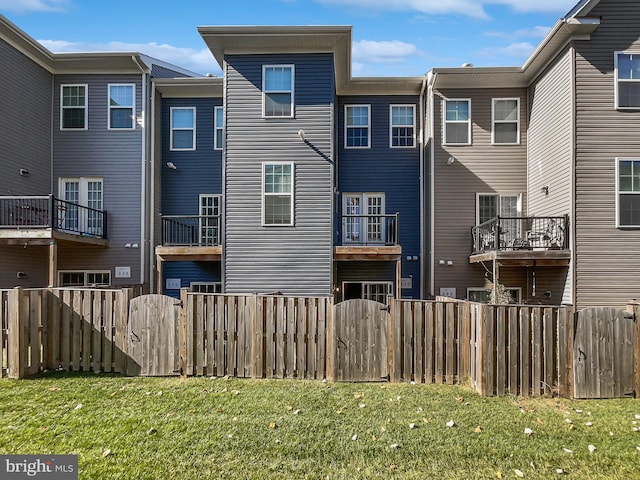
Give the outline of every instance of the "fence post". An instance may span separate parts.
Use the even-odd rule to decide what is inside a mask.
[[[336,327],[334,314],[335,312],[335,307],[333,298],[331,298],[326,301],[327,307],[327,316],[326,327],[327,331],[326,346],[326,379],[329,381],[335,381],[336,339]]]
[[[128,288],[122,288],[118,295],[118,304],[117,313],[115,316],[115,355],[114,363],[119,370],[115,370],[124,374],[127,372],[128,344],[128,330],[129,302],[132,295],[132,289]]]
[[[634,350],[634,395],[637,399],[640,395],[640,301],[634,299],[628,302],[627,309],[628,312],[633,312],[634,316],[634,342],[633,346]]]
[[[22,334],[21,304],[22,290],[19,286],[8,292],[8,361],[8,377],[14,379],[19,379],[24,377],[25,371],[25,366],[22,361],[23,357],[21,353],[22,343]]]
[[[180,367],[181,375],[184,379],[188,376],[187,367],[187,328],[188,292],[188,288],[182,288],[180,291],[181,309],[179,317],[179,331],[180,353]]]

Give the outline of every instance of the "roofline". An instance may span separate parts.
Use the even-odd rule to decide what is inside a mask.
[[[213,98],[222,97],[224,81],[223,77],[184,77],[180,78],[153,78],[152,82],[156,90],[160,92],[165,98]]]
[[[568,12],[564,18],[566,19],[581,16],[588,15],[594,7],[596,7],[601,0],[582,0],[577,4]]]

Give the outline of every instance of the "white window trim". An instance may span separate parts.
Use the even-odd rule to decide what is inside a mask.
[[[345,104],[344,109],[344,149],[371,149],[371,104]],[[347,119],[348,117],[347,112],[350,107],[367,107],[367,146],[347,146],[347,136],[348,128],[361,128],[364,126],[357,125],[353,125],[349,126],[347,123]]]
[[[389,294],[393,294],[393,281],[359,281],[355,280],[355,281],[346,280],[342,282],[341,286],[342,290],[342,301],[345,301],[346,284],[361,284],[363,288],[362,289],[363,296],[360,298],[364,298],[365,289],[364,287],[368,285],[387,285]]]
[[[262,114],[263,118],[295,118],[295,64],[266,64],[262,66]],[[291,90],[274,90],[266,91],[266,81],[265,76],[268,68],[291,68]],[[290,115],[266,115],[265,109],[266,107],[266,93],[289,93],[291,97],[290,109],[291,113]]]
[[[266,227],[287,227],[294,226],[294,210],[295,188],[295,162],[277,161],[270,161],[268,162],[262,162],[261,189],[261,226]],[[290,223],[274,224],[265,222],[265,199],[267,195],[272,195],[283,196],[283,193],[277,193],[267,194],[265,191],[265,165],[291,165],[291,191],[289,195],[291,199],[290,204]]]
[[[190,282],[190,286],[189,288],[191,292],[194,292],[193,288],[195,287],[193,286],[206,286],[213,285],[214,287],[214,291],[216,288],[219,292],[212,292],[215,293],[221,293],[222,291],[222,286],[221,282],[195,281],[192,282]],[[200,293],[202,292],[197,292]]]
[[[214,109],[214,150],[223,150],[224,140],[224,106],[216,106]],[[220,115],[222,115],[222,126],[220,127],[217,126],[217,121],[219,112],[221,112]],[[218,145],[218,131],[222,131],[222,145]]]
[[[470,98],[445,98],[444,100],[442,113],[443,119],[443,132],[442,145],[461,146],[472,145],[472,104]],[[458,102],[464,101],[468,103],[469,119],[466,121],[446,121],[446,103],[452,101],[460,101]],[[447,143],[446,139],[447,137],[446,132],[448,123],[453,123],[457,124],[468,123],[468,142],[464,143]]]
[[[511,98],[493,98],[492,101],[492,140],[491,138],[492,145],[520,145],[521,141],[520,124],[520,98],[516,97]],[[517,105],[517,119],[513,121],[495,120],[495,107],[497,101],[516,101]],[[495,127],[496,123],[509,124],[516,123],[516,142],[504,142],[497,143],[495,140]]]
[[[66,273],[80,273],[84,275],[84,287],[93,287],[91,286],[103,287],[112,286],[112,278],[111,271],[107,270],[84,270],[80,269],[76,270],[73,270],[58,270],[58,279],[59,285],[62,285],[62,275]],[[87,284],[87,276],[92,273],[103,274],[107,274],[109,278],[109,284],[98,284],[100,285]],[[67,288],[72,288],[71,286]]]
[[[518,296],[515,300],[515,304],[522,304],[522,287],[515,287],[505,286],[504,289],[510,291],[516,291]],[[466,298],[469,299],[470,293],[478,291],[487,292],[491,293],[492,289],[484,287],[467,287],[467,294]]]
[[[342,216],[347,215],[347,199],[350,197],[355,197],[359,198],[361,211],[360,216],[366,218],[368,214],[366,212],[369,198],[381,198],[381,208],[383,212],[382,214],[386,216],[386,197],[384,192],[342,192]],[[357,242],[347,237],[345,226],[342,226],[342,240],[343,244],[357,243],[366,244],[374,244],[379,242],[369,242],[368,239],[369,233],[368,228],[368,222],[364,221],[359,227],[361,239],[360,237]],[[383,238],[387,235],[385,231],[386,223],[383,217],[381,220],[381,234]]]
[[[640,80],[627,80],[619,78],[618,59],[619,55],[638,55],[640,58],[640,51],[614,51],[614,78],[615,76],[614,85],[614,108],[617,110],[640,110],[640,106],[638,107],[624,107],[619,105],[619,86],[620,82],[640,82]]]
[[[61,84],[60,89],[60,130],[73,131],[84,131],[88,130],[88,113],[89,97],[88,84]],[[84,128],[64,128],[64,118],[63,113],[64,109],[69,108],[81,108],[78,106],[71,106],[65,107],[63,104],[63,95],[64,87],[84,87],[85,95],[84,116]]]
[[[392,148],[401,148],[399,149],[416,148],[416,108],[414,104],[391,104],[389,107],[389,147]],[[393,107],[410,107],[413,112],[413,125],[393,125]],[[407,146],[397,145],[393,146],[393,127],[402,128],[407,128],[409,127],[413,129],[412,144]]]
[[[136,126],[136,84],[112,83],[114,84],[109,83],[107,87],[107,102],[108,106],[107,111],[107,126],[108,130],[121,131],[131,131],[135,130]],[[110,102],[111,98],[111,87],[117,87],[121,87],[122,86],[131,87],[133,92],[132,99],[132,105],[129,107],[116,106],[112,106]],[[111,126],[111,109],[131,109],[132,115],[132,126],[125,128],[117,128]]]
[[[170,151],[196,151],[196,129],[197,121],[196,112],[196,107],[170,107]],[[173,110],[191,110],[193,113],[193,128],[173,128]],[[193,146],[190,148],[177,148],[173,146],[174,140],[173,131],[187,131],[192,129],[192,138]]]
[[[222,234],[221,230],[222,226],[222,194],[199,194],[199,201],[198,214],[200,217],[204,216],[202,203],[203,199],[207,198],[216,199],[217,201],[217,207],[219,219],[220,219],[217,226],[218,232],[217,244],[221,244],[221,238]],[[203,244],[203,238],[202,234],[203,224],[203,220],[201,217],[199,220],[199,243]]]
[[[630,192],[620,192],[619,171],[619,165],[621,161],[627,161],[640,162],[640,158],[616,157],[615,162],[615,224],[616,228],[621,229],[635,229],[640,228],[640,225],[620,225],[620,195],[640,195],[640,193]]]
[[[518,197],[517,203],[518,217],[522,217],[522,210],[523,196],[522,192],[476,192],[476,202],[475,209],[476,221],[475,225],[480,225],[479,198],[482,196],[497,196],[499,202],[501,197]],[[500,210],[500,204],[498,203],[497,207],[498,213]]]

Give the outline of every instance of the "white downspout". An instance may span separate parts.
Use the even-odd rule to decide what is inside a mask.
[[[140,283],[144,284],[146,280],[151,277],[146,275],[145,266],[146,253],[149,246],[148,234],[149,230],[149,219],[147,205],[147,144],[146,114],[147,112],[147,84],[146,77],[149,72],[141,64],[137,56],[132,54],[132,61],[137,65],[141,72],[141,110],[140,114],[141,122],[141,138],[142,136],[141,150],[141,218],[145,219],[141,223],[140,254]]]
[[[430,239],[430,249],[429,253],[430,265],[430,294],[431,298],[435,298],[435,259],[434,254],[435,244],[435,195],[434,191],[435,187],[435,178],[434,171],[435,165],[434,128],[435,124],[434,117],[434,103],[433,86],[437,77],[437,72],[429,80],[428,90],[429,104],[430,109],[429,114],[429,122],[431,135],[430,152]]]
[[[420,299],[425,299],[425,223],[424,219],[425,211],[425,194],[424,190],[425,182],[425,170],[424,166],[425,154],[425,142],[426,138],[425,131],[425,114],[424,95],[427,83],[427,78],[425,77],[422,82],[419,100],[420,128],[420,190],[420,277]]]

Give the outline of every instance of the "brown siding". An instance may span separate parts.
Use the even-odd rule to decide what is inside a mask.
[[[537,216],[558,216],[572,213],[573,143],[573,87],[572,50],[568,48],[558,56],[556,60],[536,81],[530,88],[529,93],[530,112],[528,138],[527,186],[528,190],[528,215]],[[573,264],[571,264],[569,274],[566,278],[566,283],[560,290],[562,303],[573,303],[572,280]],[[548,194],[543,193],[542,186],[549,186]]]
[[[598,305],[609,306],[622,306],[631,298],[637,298],[640,292],[640,230],[617,230],[615,214],[615,157],[640,158],[640,138],[638,131],[640,111],[616,111],[614,107],[614,52],[628,50],[640,51],[639,29],[640,17],[640,2],[633,0],[602,0],[589,16],[601,17],[601,25],[592,35],[590,41],[576,42],[576,272],[577,307],[581,308]]]
[[[466,288],[484,285],[485,272],[481,265],[469,265],[469,257],[471,250],[471,228],[476,224],[476,193],[495,193],[503,194],[524,193],[526,186],[526,140],[527,122],[525,89],[488,89],[476,90],[461,89],[434,92],[434,129],[433,134],[434,150],[435,200],[434,204],[435,234],[433,257],[435,263],[434,293],[438,295],[441,287],[456,287],[459,298],[466,296]],[[444,98],[454,99],[471,98],[472,146],[442,146],[443,114]],[[491,145],[492,98],[511,98],[520,97],[520,145]],[[447,160],[451,155],[457,160],[451,165],[447,165]],[[446,265],[447,260],[453,260],[453,266]],[[445,265],[439,265],[439,260],[445,260]]]

